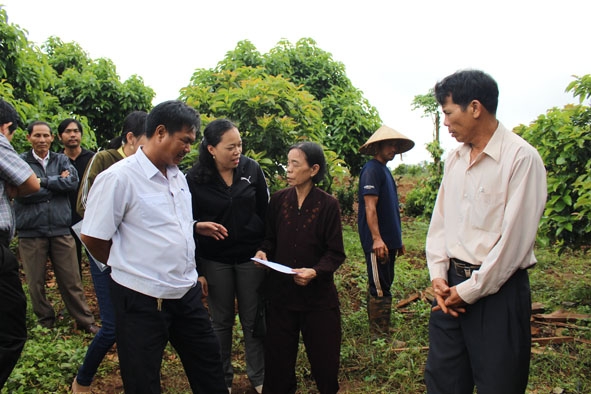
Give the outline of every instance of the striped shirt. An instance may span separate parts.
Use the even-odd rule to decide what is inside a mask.
[[[4,134],[0,133],[0,231],[4,231],[9,232],[11,239],[14,234],[15,225],[14,220],[14,215],[12,206],[8,196],[6,185],[11,184],[18,186],[22,184],[31,176],[32,172],[31,168],[25,161],[21,159]]]

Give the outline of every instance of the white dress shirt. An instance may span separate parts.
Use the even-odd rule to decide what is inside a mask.
[[[545,167],[537,151],[523,139],[499,123],[498,127],[483,152],[470,164],[470,146],[465,144],[451,151],[446,161],[444,173],[427,237],[426,251],[431,280],[438,278],[447,279],[450,258],[456,258],[482,267],[472,273],[471,277],[457,286],[458,295],[466,302],[472,304],[481,298],[494,293],[519,269],[526,269],[536,263],[533,249],[539,222],[545,206],[547,192]]]
[[[88,236],[104,240],[113,240],[107,264],[112,268],[111,278],[119,284],[133,290],[156,298],[179,299],[197,283],[197,274],[195,260],[195,245],[193,237],[193,224],[190,192],[185,177],[176,166],[168,166],[166,178],[144,154],[142,149],[138,149],[136,154],[120,161],[98,175],[89,193],[83,226],[81,232]]]

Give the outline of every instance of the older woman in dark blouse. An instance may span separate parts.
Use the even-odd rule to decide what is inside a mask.
[[[266,218],[266,237],[256,257],[277,262],[292,268],[296,275],[290,275],[271,270],[263,284],[263,292],[268,301],[267,316],[267,335],[265,339],[265,375],[263,394],[284,394],[295,393],[297,385],[295,371],[300,332],[301,332],[310,364],[319,392],[323,394],[335,393],[339,390],[338,375],[340,358],[341,330],[339,302],[333,276],[335,271],[345,260],[339,204],[335,198],[315,186],[326,174],[326,162],[321,146],[311,142],[302,142],[291,147],[288,154],[287,177],[289,187],[275,193],[271,198]]]

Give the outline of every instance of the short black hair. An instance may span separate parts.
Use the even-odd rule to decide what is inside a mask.
[[[50,125],[46,122],[42,121],[34,121],[27,127],[27,131],[29,135],[31,135],[33,130],[34,126],[40,125],[44,125],[48,127],[51,133],[52,130]]]
[[[0,98],[0,126],[9,123],[13,123],[9,127],[10,134],[14,133],[14,132],[20,124],[20,118],[15,108],[11,104]]]
[[[201,122],[199,113],[193,108],[179,100],[171,100],[160,103],[150,111],[146,120],[146,134],[147,138],[151,138],[160,124],[165,126],[169,134],[173,134],[181,130],[185,127],[195,129],[196,135],[200,133]]]
[[[58,126],[58,135],[61,136],[65,130],[67,126],[71,123],[75,123],[76,124],[79,131],[80,131],[81,135],[83,134],[83,127],[81,123],[77,120],[73,118],[67,118],[62,121]]]
[[[439,104],[443,105],[447,97],[451,95],[453,103],[460,105],[463,111],[474,100],[478,100],[486,109],[490,113],[495,115],[497,110],[499,91],[496,81],[489,75],[479,70],[462,70],[448,76],[436,84],[434,88],[435,96]]]
[[[289,148],[288,152],[294,149],[300,149],[304,154],[307,162],[310,167],[316,164],[319,164],[319,169],[316,175],[311,180],[316,184],[317,184],[324,180],[326,174],[327,168],[326,159],[322,147],[318,144],[313,142],[307,141],[303,141],[305,142],[300,142],[293,145]]]

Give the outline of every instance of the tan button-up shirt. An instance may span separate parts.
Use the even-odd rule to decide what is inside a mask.
[[[472,273],[471,277],[457,286],[458,295],[466,302],[472,304],[481,298],[494,293],[519,269],[524,269],[536,264],[533,249],[539,222],[545,206],[547,192],[545,167],[537,151],[523,139],[500,124],[482,153],[470,164],[470,146],[465,144],[450,152],[445,164],[444,174],[428,233],[426,247],[427,261],[431,279],[440,278],[446,279],[451,257],[481,266],[479,270]]]

